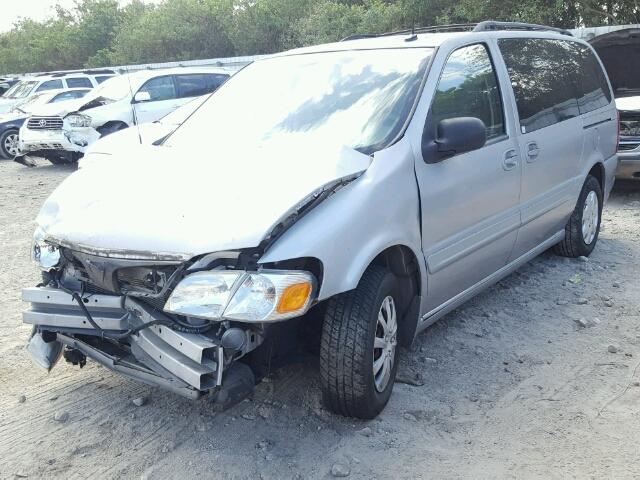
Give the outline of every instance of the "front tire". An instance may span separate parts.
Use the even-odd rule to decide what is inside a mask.
[[[386,405],[392,392],[399,361],[399,349],[397,345],[398,319],[397,280],[386,268],[372,265],[365,273],[355,290],[334,297],[328,303],[321,337],[320,370],[324,402],[334,412],[342,415],[366,419],[375,418]]]
[[[559,244],[554,247],[555,252],[562,256],[574,258],[582,256],[588,257],[592,252],[596,244],[599,237],[603,202],[603,193],[599,182],[594,176],[589,175],[585,181],[576,206],[570,218],[565,227],[565,237]]]
[[[0,135],[0,156],[4,159],[13,159],[20,153],[19,148],[19,131],[15,129],[11,129],[4,132]]]

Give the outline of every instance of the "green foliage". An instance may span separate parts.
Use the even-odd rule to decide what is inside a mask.
[[[378,0],[164,0],[159,5],[145,4],[140,0],[135,0],[124,7],[116,0],[76,0],[75,7],[69,10],[58,7],[54,16],[43,22],[22,19],[8,32],[0,33],[0,72],[22,72],[155,62],[269,53],[311,44],[334,41],[350,35],[388,31],[419,25],[475,22],[488,19],[522,21],[546,24],[568,28],[607,24],[640,23],[640,8],[635,0]]]

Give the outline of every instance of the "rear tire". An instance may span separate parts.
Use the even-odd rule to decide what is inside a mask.
[[[599,182],[593,175],[588,175],[581,192],[576,206],[570,218],[565,227],[565,236],[563,240],[553,248],[558,255],[572,258],[576,258],[582,256],[588,257],[592,252],[595,247],[599,236],[603,203],[603,193]]]
[[[321,339],[320,370],[324,402],[329,409],[338,414],[365,419],[374,418],[387,404],[393,388],[399,360],[399,349],[397,345],[398,318],[397,283],[396,277],[383,267],[371,266],[365,273],[355,290],[337,296],[328,301]]]

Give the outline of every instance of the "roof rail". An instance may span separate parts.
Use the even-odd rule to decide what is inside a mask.
[[[571,32],[565,29],[564,29],[542,25],[519,22],[484,21],[477,24],[473,30],[474,32],[489,31],[512,30],[535,31],[549,31],[558,33],[569,36],[573,36]]]
[[[43,72],[32,75],[37,77],[46,76],[50,76],[58,78],[67,76],[72,75],[84,74],[89,75],[100,75],[113,74],[117,73],[112,69],[106,68],[99,68],[95,69],[72,70],[66,71],[59,71]]]
[[[473,23],[468,24],[450,24],[419,27],[384,33],[364,34],[355,34],[344,38],[340,41],[347,41],[371,38],[385,37],[399,35],[410,35],[422,33],[452,32],[465,31],[472,31],[477,24]]]
[[[512,30],[531,31],[551,31],[565,35],[572,36],[571,32],[567,30],[559,28],[542,25],[532,24],[520,22],[485,21],[478,23],[452,24],[417,27],[391,32],[376,34],[354,34],[343,39],[340,41],[346,41],[400,35],[412,35],[422,33],[455,32],[471,31],[475,32],[490,31]]]

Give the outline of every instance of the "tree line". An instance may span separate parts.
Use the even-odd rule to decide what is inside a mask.
[[[146,4],[138,0],[122,6],[115,0],[76,0],[75,6],[69,10],[58,6],[51,18],[42,22],[20,19],[9,32],[0,33],[0,72],[13,73],[69,69],[272,53],[296,47],[337,40],[353,34],[391,31],[416,26],[450,23],[472,23],[488,19],[538,23],[567,28],[586,26],[640,23],[640,8],[637,1],[590,0],[580,1],[542,0],[165,0],[159,4]]]

